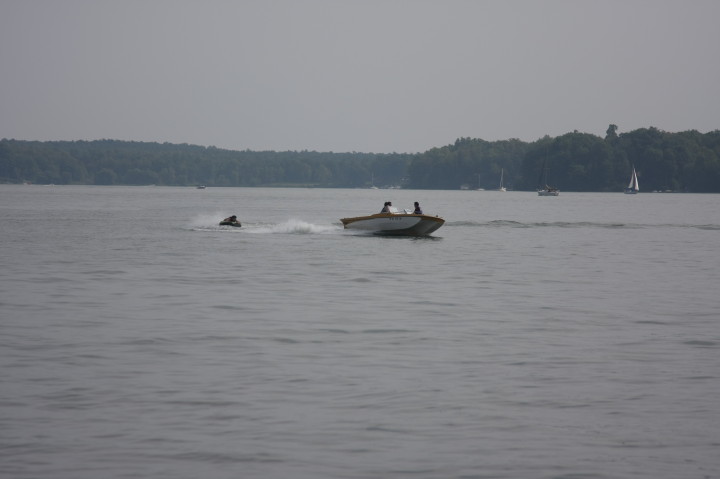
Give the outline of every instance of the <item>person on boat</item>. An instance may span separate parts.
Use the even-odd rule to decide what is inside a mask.
[[[415,203],[414,201],[414,210],[413,214],[423,214],[422,210],[419,204],[420,203],[416,201]]]
[[[390,202],[385,202],[384,205],[383,209],[382,207],[381,213],[388,213],[390,212],[390,208],[392,205],[392,203]]]
[[[231,215],[233,216],[228,217],[223,220],[223,222],[232,223],[237,223],[237,219],[236,215]]]

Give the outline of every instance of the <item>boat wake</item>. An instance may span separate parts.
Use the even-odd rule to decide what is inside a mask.
[[[343,229],[336,225],[321,225],[310,223],[297,219],[291,219],[285,222],[277,224],[249,224],[245,232],[256,234],[324,234],[341,232]]]
[[[468,221],[460,221],[448,222],[447,225],[453,227],[461,226],[468,227],[513,228],[597,228],[620,229],[631,229],[664,228],[672,227],[679,228],[691,228],[705,230],[716,230],[720,229],[720,225],[707,224],[703,225],[679,224],[658,224],[620,223],[586,222],[582,221],[576,222],[521,222],[509,220],[495,220],[486,222]]]
[[[521,222],[509,220],[493,220],[486,222],[462,221],[449,223],[449,226],[491,227],[496,228],[536,228],[540,227],[569,228],[585,228],[589,227],[602,228],[619,228],[636,227],[639,225],[628,225],[620,223],[604,223],[582,222]]]
[[[290,219],[281,223],[254,223],[240,218],[243,227],[223,226],[219,225],[219,219],[229,216],[225,213],[199,215],[190,221],[190,229],[195,231],[240,233],[249,234],[325,234],[343,232],[342,226],[329,224],[323,225],[310,223],[299,219]]]

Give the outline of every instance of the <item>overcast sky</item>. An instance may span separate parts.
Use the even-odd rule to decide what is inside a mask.
[[[577,130],[603,136],[610,122],[618,125],[620,133],[651,126],[672,132],[694,129],[704,132],[720,129],[720,1],[714,0],[297,0],[0,0],[0,138],[31,140],[75,140],[112,139],[196,144],[231,149],[384,152],[418,152],[452,143],[461,136],[491,140],[518,138],[528,142]]]

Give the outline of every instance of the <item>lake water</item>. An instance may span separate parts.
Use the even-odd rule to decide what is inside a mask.
[[[0,476],[10,478],[261,478],[265,479],[460,478],[720,478],[720,196],[685,194],[587,194],[562,192],[556,199],[525,192],[305,189],[44,186],[0,185],[0,332]],[[378,212],[386,200],[404,209],[419,201],[427,214],[444,216],[447,223],[429,238],[388,238],[344,231],[338,218]],[[218,220],[237,213],[243,228],[218,227]]]

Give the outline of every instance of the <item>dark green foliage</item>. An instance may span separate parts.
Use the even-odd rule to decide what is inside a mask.
[[[373,177],[376,185],[399,185],[413,154],[322,153],[313,151],[287,152],[263,151],[234,151],[183,144],[126,142],[110,140],[65,142],[46,142],[2,140],[0,144],[0,182],[21,182],[65,184],[130,185],[186,185],[229,186],[274,186],[369,187]]]
[[[460,138],[452,145],[440,148],[434,148],[424,153],[415,156],[408,170],[409,187],[421,189],[457,189],[462,187],[490,189],[499,187],[501,169],[504,169],[505,184],[511,188],[518,182],[521,165],[529,145],[516,139],[493,142],[488,142],[480,139]]]
[[[641,129],[618,135],[616,125],[609,125],[605,139],[577,131],[554,138],[547,136],[531,143],[526,143],[516,140],[489,142],[477,139],[461,138],[452,145],[440,148],[434,148],[414,157],[408,169],[409,187],[442,189],[475,188],[493,189],[498,187],[500,168],[504,169],[505,186],[518,190],[533,190],[546,184],[568,191],[620,192],[628,184],[632,167],[636,168],[642,191],[663,191],[720,192],[720,131],[716,130],[705,134],[694,131],[675,133],[664,132],[655,128]]]
[[[461,138],[451,145],[431,149],[419,154],[334,153],[310,151],[235,151],[184,144],[130,142],[110,140],[62,142],[21,141],[4,139],[0,141],[0,182],[13,183],[24,182],[66,184],[128,185],[287,186],[343,187],[396,186],[421,189],[498,188],[502,169],[506,187],[518,190],[533,190],[546,182],[565,191],[621,191],[628,181],[632,167],[636,167],[642,191],[665,190],[701,192],[720,192],[720,131],[668,133],[651,127],[617,135],[617,126],[609,125],[604,139],[591,134],[575,132],[552,138],[547,136],[531,143],[514,139],[490,142],[479,139]]]
[[[609,142],[593,135],[574,132],[553,139],[548,137],[539,140],[531,145],[523,162],[521,189],[534,189],[548,184],[565,190],[582,191],[615,191],[622,190],[621,184],[624,180],[624,176],[629,176],[630,170],[624,166],[617,168],[613,161],[613,149]]]

